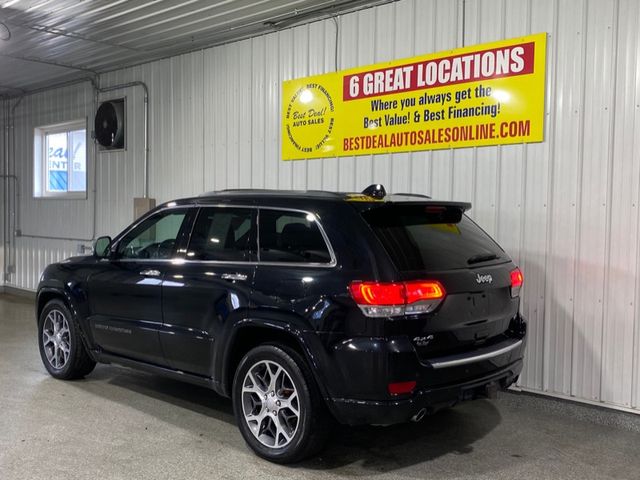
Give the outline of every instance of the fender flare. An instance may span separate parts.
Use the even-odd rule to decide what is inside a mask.
[[[216,362],[219,366],[217,377],[221,379],[219,385],[221,390],[219,393],[230,398],[232,393],[231,388],[234,373],[230,372],[232,357],[236,344],[237,338],[241,331],[249,329],[258,329],[269,330],[285,336],[294,342],[298,347],[308,364],[321,394],[324,398],[328,398],[328,395],[325,381],[319,374],[320,369],[317,363],[310,347],[304,337],[303,330],[293,327],[285,321],[278,322],[271,319],[267,320],[260,318],[246,318],[232,326],[224,343],[224,347],[218,355],[219,362]]]
[[[71,315],[71,319],[80,335],[82,341],[89,356],[95,361],[96,361],[90,341],[90,340],[84,327],[79,320],[78,307],[76,300],[66,285],[60,286],[52,286],[50,285],[39,288],[36,295],[36,322],[39,322],[40,313],[46,304],[41,299],[44,293],[47,295],[52,294],[53,298],[61,299],[70,311]]]

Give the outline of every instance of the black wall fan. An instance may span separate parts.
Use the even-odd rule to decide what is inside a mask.
[[[105,150],[118,149],[123,149],[125,145],[125,104],[124,99],[118,99],[101,103],[96,113],[95,120],[95,139]]]

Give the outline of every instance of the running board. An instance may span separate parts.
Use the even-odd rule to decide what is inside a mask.
[[[99,363],[114,364],[147,372],[182,381],[212,389],[218,393],[219,383],[210,378],[192,374],[148,363],[135,360],[129,358],[103,352],[93,352],[96,358]]]

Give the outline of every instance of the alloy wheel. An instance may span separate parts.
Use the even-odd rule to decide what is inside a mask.
[[[280,448],[289,444],[294,437],[300,422],[300,404],[297,390],[290,376],[284,368],[276,362],[268,360],[264,360],[256,363],[249,369],[243,381],[242,388],[242,403],[244,419],[255,437],[264,445],[271,448]]]
[[[42,339],[45,355],[50,365],[57,370],[62,369],[67,363],[69,359],[71,346],[69,324],[63,312],[53,308],[47,315],[44,321],[42,331]]]

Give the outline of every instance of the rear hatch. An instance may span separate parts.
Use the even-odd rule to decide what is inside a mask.
[[[503,341],[510,335],[510,322],[518,312],[518,297],[512,295],[511,273],[516,267],[502,248],[463,212],[471,205],[462,203],[429,201],[425,202],[387,202],[360,206],[362,216],[384,248],[398,271],[399,279],[404,282],[422,280],[439,282],[445,290],[445,297],[434,310],[428,313],[390,317],[385,326],[385,335],[410,335],[419,355],[423,359],[456,354]]]

